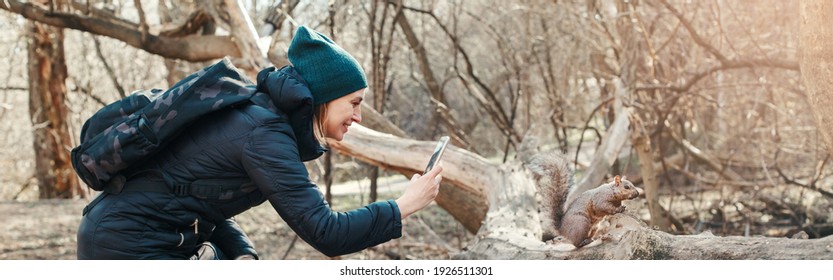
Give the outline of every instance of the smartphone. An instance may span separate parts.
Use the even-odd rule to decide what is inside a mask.
[[[442,136],[438,142],[436,147],[423,174],[425,174],[429,172],[440,160],[448,143],[450,137],[446,136]]]

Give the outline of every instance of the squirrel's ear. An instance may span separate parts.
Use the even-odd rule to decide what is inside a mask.
[[[616,175],[614,179],[615,186],[619,186],[621,183],[621,177],[618,175]]]

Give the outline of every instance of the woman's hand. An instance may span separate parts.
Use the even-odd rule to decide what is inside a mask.
[[[403,220],[410,215],[422,209],[431,203],[436,197],[439,191],[439,186],[442,179],[441,173],[443,169],[441,166],[436,166],[427,173],[421,176],[418,174],[414,174],[404,192],[402,196],[395,200],[400,209],[401,217]]]

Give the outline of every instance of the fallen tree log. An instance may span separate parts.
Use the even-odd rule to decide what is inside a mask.
[[[806,259],[833,259],[833,236],[817,239],[800,239],[761,237],[720,237],[707,233],[696,235],[673,235],[665,232],[649,229],[644,223],[638,222],[632,217],[624,214],[616,214],[610,221],[612,229],[605,241],[599,245],[568,251],[559,246],[532,242],[520,242],[510,239],[487,236],[479,239],[453,258],[458,259],[582,259],[586,260],[621,259],[732,260],[767,259],[801,260]]]

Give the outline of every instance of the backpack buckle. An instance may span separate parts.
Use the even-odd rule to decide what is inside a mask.
[[[175,184],[172,190],[172,191],[175,196],[188,196],[190,193],[190,185],[177,184],[176,186]]]

